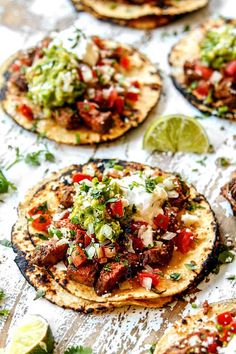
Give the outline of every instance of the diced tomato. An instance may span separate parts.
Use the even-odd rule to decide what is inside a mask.
[[[188,251],[192,248],[193,242],[193,233],[190,231],[185,230],[187,229],[183,229],[178,235],[176,238],[176,244],[178,249],[181,253],[185,253],[190,252]]]
[[[77,267],[78,267],[82,264],[86,262],[87,258],[84,252],[81,247],[77,245],[73,251],[71,255],[73,264]]]
[[[208,349],[209,353],[213,353],[213,354],[217,353],[217,348],[218,344],[215,342],[212,343],[208,345]]]
[[[51,217],[47,214],[42,214],[37,218],[32,221],[32,227],[39,231],[47,231],[48,226],[51,224]]]
[[[128,69],[129,69],[131,64],[130,59],[128,56],[125,55],[121,57],[120,62],[120,63],[123,68],[127,70]]]
[[[116,111],[118,114],[122,114],[122,113],[124,109],[124,98],[120,96],[118,96],[115,102],[115,107]]]
[[[100,37],[94,36],[93,39],[94,42],[99,48],[104,49],[105,49],[105,46],[103,41]]]
[[[123,205],[121,200],[117,200],[117,201],[110,203],[109,206],[111,210],[113,216],[123,217],[124,213],[123,209]]]
[[[223,332],[220,336],[220,340],[223,342],[228,342],[230,340],[231,336],[231,332],[229,330],[225,329],[224,331],[223,329]]]
[[[88,113],[92,111],[91,110],[95,108],[95,104],[91,102],[77,102],[77,107],[79,111]]]
[[[217,316],[217,320],[218,324],[222,325],[223,326],[229,325],[232,321],[232,317],[231,313],[227,311],[227,312],[222,313]]]
[[[225,70],[225,72],[227,76],[234,77],[236,77],[236,60],[230,62],[226,65]]]
[[[134,233],[138,232],[142,225],[143,226],[147,226],[148,224],[147,222],[141,221],[133,221],[131,224],[131,232]]]
[[[140,88],[141,86],[140,82],[139,81],[136,81],[132,82],[132,85],[137,88]]]
[[[230,325],[230,329],[229,329],[231,333],[232,333],[236,334],[236,323],[234,320]]]
[[[84,238],[84,247],[90,246],[89,245],[91,242],[91,237],[85,233]]]
[[[139,97],[139,94],[134,92],[127,92],[126,95],[126,99],[136,102],[134,101],[137,101]]]
[[[13,63],[11,67],[11,69],[14,73],[15,72],[19,71],[20,67],[20,65],[16,63]]]
[[[153,221],[155,226],[156,226],[156,228],[161,230],[163,231],[167,231],[169,223],[170,220],[168,216],[163,214],[158,214],[154,219]]]
[[[31,108],[32,107],[30,107],[25,104],[22,104],[18,106],[18,111],[26,118],[30,121],[32,121],[34,117],[33,112]]]
[[[112,108],[114,105],[118,96],[117,91],[115,89],[111,90],[111,91],[107,101],[109,107]]]
[[[204,81],[200,81],[197,88],[193,91],[195,92],[199,95],[203,97],[207,97],[210,91],[210,87],[209,83],[208,83]]]
[[[28,211],[28,214],[31,216],[38,214],[42,214],[43,213],[42,210],[39,209],[38,206],[36,206],[34,207]]]
[[[32,59],[28,57],[24,57],[26,58],[21,58],[20,60],[22,65],[31,66],[32,64]]]
[[[74,183],[78,183],[86,179],[90,181],[92,181],[93,178],[94,177],[86,174],[81,173],[77,173],[73,175],[72,178],[72,179]]]
[[[138,237],[134,237],[133,240],[132,245],[133,243],[133,249],[136,250],[142,250],[144,249],[144,245],[142,239]]]
[[[208,80],[212,75],[213,74],[213,70],[211,69],[206,66],[200,65],[201,64],[196,64],[195,67],[195,72],[201,76],[204,80]]]
[[[139,281],[141,285],[143,284],[143,280],[146,278],[151,278],[152,280],[152,284],[154,287],[158,285],[160,280],[160,276],[157,274],[156,274],[149,272],[142,272],[138,273],[138,275]]]

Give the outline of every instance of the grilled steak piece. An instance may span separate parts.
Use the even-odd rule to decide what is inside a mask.
[[[142,257],[143,261],[143,265],[149,265],[158,267],[159,266],[163,266],[168,264],[172,257],[174,246],[173,242],[169,242],[165,244],[164,243],[160,246],[152,247],[154,248],[144,251]]]
[[[68,244],[66,243],[61,244],[60,241],[52,241],[45,244],[47,245],[42,245],[39,250],[36,250],[32,259],[30,262],[37,265],[41,267],[46,266],[51,266],[56,264],[61,261],[65,258],[68,247]]]
[[[234,79],[235,78],[223,78],[219,83],[216,88],[214,94],[215,98],[222,101],[224,106],[235,109],[236,107],[236,83]]]
[[[59,108],[58,110],[53,113],[53,117],[58,125],[68,130],[73,130],[78,128],[80,123],[79,117],[77,113],[75,112],[70,108]]]
[[[116,288],[119,283],[132,275],[131,273],[134,273],[138,271],[139,264],[139,256],[135,254],[127,253],[126,255],[122,256],[119,262],[111,262],[106,264],[103,268],[96,283],[95,288],[96,293],[100,296],[111,292],[115,288]]]
[[[21,92],[26,92],[28,89],[28,87],[24,74],[22,74],[19,72],[16,73],[12,75],[10,80],[12,84],[13,83]]]
[[[175,189],[175,191],[179,194],[178,197],[172,198],[174,197],[169,197],[169,202],[171,206],[181,208],[183,207],[189,196],[189,192],[190,190],[188,186],[187,186],[185,182],[181,181],[179,179],[175,182],[179,184],[178,185]]]
[[[194,62],[186,61],[184,64],[184,69],[185,81],[186,85],[190,85],[195,81],[199,81],[201,79],[201,75],[197,72],[195,71],[195,67],[196,63]]]
[[[67,269],[67,276],[68,278],[77,282],[91,287],[92,286],[94,285],[95,280],[98,269],[98,265],[96,263],[90,262],[77,268],[73,265],[69,265]]]
[[[235,172],[231,181],[221,188],[221,194],[229,201],[231,205],[235,216],[236,216],[236,172]]]
[[[56,191],[56,195],[58,199],[60,204],[66,209],[72,207],[73,203],[73,199],[75,192],[75,190],[73,186],[67,186],[67,185],[62,187]]]
[[[80,102],[78,102],[77,106],[79,114],[85,125],[93,131],[98,133],[103,134],[109,131],[111,128],[113,124],[112,114],[110,111],[106,112],[101,112],[97,109],[97,105],[93,103],[88,103],[88,108],[85,107],[87,107],[86,103]]]

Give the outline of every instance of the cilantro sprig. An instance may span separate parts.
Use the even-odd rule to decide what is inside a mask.
[[[4,175],[2,171],[0,169],[0,194],[4,194],[9,192],[9,189],[16,190],[16,186],[8,180],[7,179]]]
[[[78,346],[73,346],[68,348],[67,348],[65,352],[63,353],[66,354],[92,354],[92,349],[88,347]]]

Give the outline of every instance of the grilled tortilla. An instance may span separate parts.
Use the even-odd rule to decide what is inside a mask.
[[[18,123],[21,127],[44,136],[59,143],[74,145],[100,143],[113,140],[121,136],[131,129],[136,127],[145,120],[160,98],[162,84],[161,79],[154,65],[142,54],[133,48],[110,40],[103,40],[97,37],[84,39],[79,31],[67,30],[44,40],[34,48],[17,53],[7,60],[0,70],[0,97],[3,110]]]
[[[139,3],[135,4],[134,1],[120,1],[114,5],[114,1],[104,0],[92,1],[94,0],[72,0],[73,3],[79,11],[83,10],[88,12],[100,19],[105,20],[110,20],[121,25],[142,29],[150,29],[166,25],[180,16],[197,10],[207,5],[208,0],[183,0],[179,1],[175,0],[167,0],[154,2],[146,1],[146,4]]]
[[[186,98],[189,102],[203,112],[213,114],[223,118],[234,120],[236,119],[236,104],[235,81],[235,74],[232,70],[232,64],[234,67],[235,57],[234,50],[236,41],[235,32],[236,21],[221,18],[216,20],[210,19],[197,28],[191,31],[178,42],[173,47],[169,56],[169,61],[172,71],[171,75],[175,86]],[[231,33],[230,44],[223,39],[221,43],[216,39],[214,43],[214,33],[222,31],[224,36],[225,29],[231,29]],[[224,51],[225,56],[221,55]]]
[[[110,160],[94,160],[82,166],[72,166],[56,173],[30,191],[26,198],[19,206],[19,218],[13,229],[12,238],[14,249],[17,253],[16,261],[23,274],[36,289],[44,289],[46,298],[62,306],[68,307],[87,312],[98,309],[111,308],[131,304],[152,307],[162,307],[166,303],[171,301],[172,297],[196,285],[207,272],[217,237],[217,226],[214,215],[204,197],[198,194],[193,187],[189,187],[184,183],[173,186],[172,181],[179,182],[178,177],[141,164]],[[133,185],[134,194],[146,198],[145,205],[153,198],[146,213],[140,214],[140,200],[136,200],[136,207],[129,196],[118,199],[118,194],[105,202],[106,225],[100,217],[96,221],[95,229],[91,231],[92,225],[85,233],[77,223],[82,214],[86,224],[87,217],[97,212],[102,204],[101,196],[98,190],[104,175],[111,178],[105,178],[104,183],[114,183],[127,181]],[[87,190],[89,184],[91,193],[95,196],[93,203],[95,209],[90,209],[81,214],[83,206],[79,205],[81,198],[78,191],[81,188]],[[87,283],[91,273],[88,267],[86,277],[75,278],[68,270],[79,271],[88,265],[92,269],[96,265],[96,274],[91,284]],[[67,251],[62,256],[54,253],[49,262],[44,251],[49,249],[52,242],[60,247],[66,244]],[[161,200],[168,197],[162,185],[164,180],[172,199]],[[148,192],[136,181],[143,176]],[[144,221],[157,214],[153,219],[155,223]],[[86,202],[86,195],[82,190],[82,201]],[[122,226],[122,231],[117,234],[118,224]],[[116,272],[117,265],[121,268],[122,274]],[[114,233],[109,235],[110,227]],[[98,177],[91,181],[93,175]],[[95,190],[90,184],[96,185]],[[71,192],[74,198],[71,202]],[[107,275],[111,278],[108,282]],[[87,259],[82,259],[86,255]]]
[[[180,321],[176,322],[171,328],[167,329],[164,335],[158,342],[154,354],[160,353],[161,354],[176,354],[181,352],[182,354],[193,353],[235,353],[235,340],[236,338],[235,333],[236,299],[210,304],[206,303],[203,309],[199,310],[197,314],[184,318]],[[234,328],[233,332],[228,331],[228,336],[225,336],[226,331],[229,327]],[[197,338],[201,337],[200,342]],[[221,325],[224,321],[225,325]],[[225,351],[221,348],[224,347]]]

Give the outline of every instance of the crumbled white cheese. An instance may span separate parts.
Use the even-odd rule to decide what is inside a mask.
[[[198,216],[187,213],[183,214],[185,215],[182,215],[181,219],[184,223],[186,226],[190,226],[199,222],[199,220]]]

